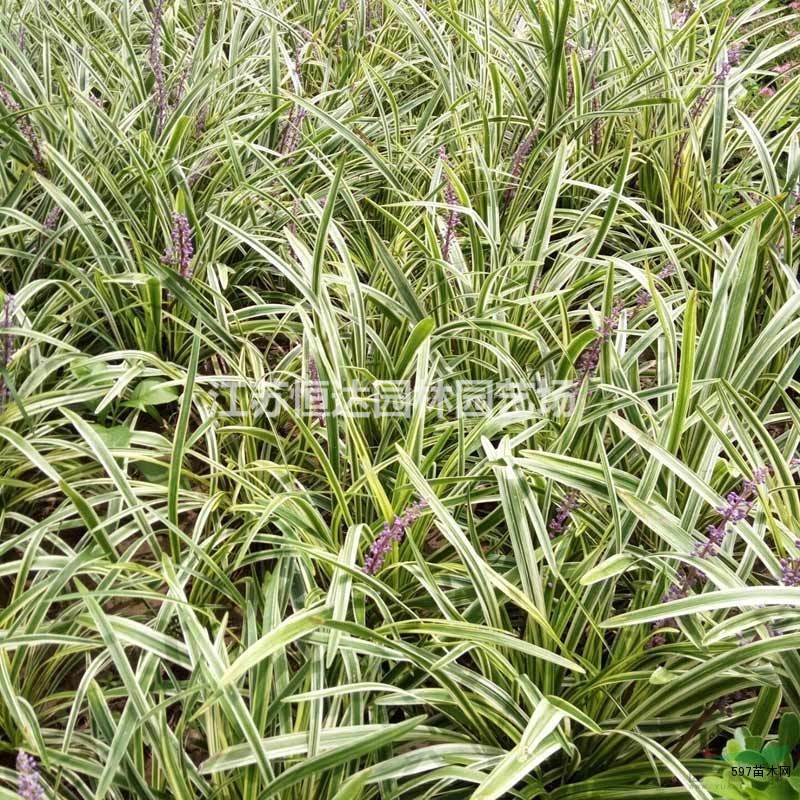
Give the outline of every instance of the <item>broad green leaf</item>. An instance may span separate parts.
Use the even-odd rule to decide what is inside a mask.
[[[149,406],[157,406],[173,402],[179,397],[177,389],[173,386],[166,385],[161,381],[157,379],[145,379],[137,384],[130,397],[124,404],[125,406],[144,410]]]

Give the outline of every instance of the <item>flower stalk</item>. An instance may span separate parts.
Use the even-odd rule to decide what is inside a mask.
[[[573,393],[577,393],[584,380],[592,377],[596,372],[599,362],[602,346],[618,329],[623,310],[623,301],[617,297],[608,316],[604,317],[600,327],[596,332],[596,337],[588,347],[582,352],[577,365],[578,375],[573,385]]]
[[[564,532],[570,521],[572,513],[579,505],[579,493],[573,490],[567,493],[559,505],[554,516],[550,521],[548,525],[549,534],[552,539],[556,534]]]
[[[363,569],[366,574],[375,575],[382,566],[386,557],[391,550],[395,542],[401,543],[412,524],[417,520],[428,505],[426,500],[419,500],[407,508],[401,515],[396,517],[392,523],[385,522],[381,533],[373,542],[365,559]]]
[[[722,545],[727,533],[728,525],[746,518],[756,501],[758,487],[765,484],[768,477],[771,473],[771,468],[763,467],[755,470],[752,479],[744,479],[741,492],[731,491],[726,495],[725,504],[716,508],[719,518],[717,522],[707,527],[707,537],[705,542],[695,544],[691,555],[701,559],[707,559],[715,556]],[[696,583],[704,583],[707,575],[695,566],[682,565],[677,572],[676,579],[668,588],[662,599],[664,603],[688,597]],[[650,645],[663,644],[664,635],[656,634],[651,639]],[[654,628],[663,627],[670,624],[673,620],[665,619],[654,623]]]
[[[173,265],[178,268],[180,276],[187,280],[191,278],[193,274],[191,263],[194,252],[194,248],[191,228],[186,215],[178,212],[172,212],[171,244],[166,248],[162,257],[162,263]]]
[[[445,183],[444,192],[444,196],[445,202],[449,208],[442,244],[442,256],[445,261],[449,261],[452,245],[455,240],[456,229],[460,221],[460,213],[457,208],[458,202],[457,196],[451,181],[448,176]],[[448,163],[448,158],[446,150],[443,145],[439,150],[439,157],[444,166]]]
[[[283,155],[292,155],[296,150],[300,140],[302,124],[308,113],[304,108],[298,106],[294,106],[291,111],[282,131],[279,147],[279,152]]]
[[[316,362],[313,356],[309,356],[308,363],[309,389],[309,405],[312,415],[323,428],[326,424],[326,412],[325,401],[319,374]]]
[[[531,131],[518,145],[513,155],[510,173],[510,179],[509,184],[504,195],[504,201],[507,205],[512,201],[519,187],[519,179],[536,138],[535,132]]]
[[[153,92],[156,115],[156,136],[160,135],[165,125],[168,109],[168,94],[162,56],[162,38],[163,16],[165,0],[157,0],[152,13],[151,30],[148,53],[148,62],[154,77],[154,87]]]
[[[47,176],[47,170],[39,139],[28,114],[22,112],[22,108],[6,88],[0,84],[0,100],[9,112],[16,115],[16,125],[21,135],[30,148],[35,168],[43,176]]]
[[[19,750],[16,761],[16,767],[18,775],[18,793],[21,800],[44,800],[45,796],[43,788],[41,784],[39,770],[36,759],[22,750]]]

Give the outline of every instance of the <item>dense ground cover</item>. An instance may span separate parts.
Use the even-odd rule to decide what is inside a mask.
[[[738,725],[762,741],[793,739],[790,712],[800,712],[800,500],[797,490],[800,294],[795,217],[800,209],[795,12],[790,6],[669,5],[653,0],[498,2],[471,0],[275,1],[3,0],[0,4],[0,242],[2,407],[0,417],[0,797],[38,796],[17,752],[35,755],[46,797],[67,798],[620,798],[797,797],[789,780],[757,788],[700,781],[722,769],[712,759]],[[351,402],[354,383],[385,396],[399,390],[395,414]],[[474,394],[459,412],[452,389]]]

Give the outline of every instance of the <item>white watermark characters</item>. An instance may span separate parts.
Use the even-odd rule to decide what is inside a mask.
[[[415,409],[424,404],[427,412],[441,418],[484,417],[496,410],[507,412],[534,412],[543,416],[568,414],[573,410],[575,402],[574,382],[569,380],[494,381],[480,380],[460,380],[435,382],[423,392],[410,381],[349,382],[333,389],[327,381],[296,381],[262,380],[254,383],[233,377],[204,379],[203,383],[215,403],[214,412],[221,417],[240,418],[248,416],[276,418],[284,410],[293,409],[298,415],[328,418],[375,419],[398,418],[410,419]]]

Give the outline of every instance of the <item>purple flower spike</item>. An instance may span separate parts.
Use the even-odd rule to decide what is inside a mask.
[[[716,85],[724,85],[734,64],[730,59],[731,51],[726,51],[723,57],[723,62],[715,74],[713,83],[704,89],[701,94],[697,97],[689,111],[689,116],[692,121],[697,120],[706,108],[713,96]],[[674,167],[676,171],[679,168],[681,163],[683,151],[687,143],[689,134],[688,132],[683,134],[679,142],[676,153]],[[739,58],[738,51],[733,47],[733,53],[734,57]]]
[[[689,576],[688,576],[687,572],[682,571],[678,573],[678,578],[676,582],[669,586],[662,598],[662,602],[671,602],[686,598],[689,593],[689,589],[686,584]]]
[[[734,491],[727,493],[725,505],[716,508],[720,518],[716,523],[707,527],[707,538],[705,542],[695,544],[691,555],[703,559],[714,557],[725,540],[728,524],[745,519],[750,512],[755,502],[758,486],[765,484],[772,471],[771,467],[761,467],[754,470],[752,479],[745,479],[742,483],[741,493]],[[668,589],[662,598],[663,603],[688,597],[694,586],[698,583],[702,584],[706,579],[705,573],[694,567],[682,566],[678,571],[676,580]],[[784,559],[781,563],[783,574],[787,581],[800,576],[800,560],[790,562]],[[665,626],[671,620],[660,620],[653,624],[654,629]]]
[[[38,136],[28,115],[23,113],[21,107],[6,88],[0,85],[0,100],[10,113],[17,114],[16,124],[20,133],[29,145],[35,166],[39,173],[46,176],[47,172],[45,160],[41,148]]]
[[[652,302],[652,297],[647,290],[641,289],[636,296],[636,302],[634,312],[642,310]],[[667,263],[659,273],[658,276],[661,280],[665,280],[675,274],[676,270],[675,264]]]
[[[767,478],[771,476],[773,472],[771,466],[757,468],[754,472],[752,480],[747,480],[743,481],[743,487],[746,492],[750,494],[755,494],[759,485],[765,485]]]
[[[54,231],[57,227],[60,218],[63,212],[61,207],[56,205],[48,213],[44,221],[43,226],[47,231]]]
[[[194,251],[191,228],[187,218],[183,213],[173,212],[172,217],[173,224],[171,232],[171,245],[167,247],[162,258],[162,262],[178,267],[181,278],[189,280],[193,273],[191,262]]]
[[[689,594],[692,585],[695,581],[698,575],[697,571],[691,567],[681,566],[677,572],[676,579],[669,587],[661,599],[662,603],[674,601],[686,598]],[[652,626],[653,630],[664,627],[671,627],[675,625],[674,619],[670,618],[666,618],[654,622]],[[653,634],[648,645],[650,647],[661,645],[666,643],[666,637],[662,634]]]
[[[591,109],[595,116],[591,125],[591,132],[592,144],[595,151],[599,150],[601,144],[602,124],[602,120],[599,114],[600,105],[599,98],[596,96],[591,99]],[[598,84],[596,76],[593,73],[590,82],[590,89],[592,93],[597,93]]]
[[[674,10],[672,13],[672,22],[674,26],[679,28],[683,26],[686,22],[689,15],[688,11],[684,10]]]
[[[576,491],[570,491],[564,498],[558,507],[555,514],[548,525],[551,538],[555,535],[564,531],[569,523],[572,512],[579,504],[579,493]]]
[[[511,179],[504,195],[504,201],[507,205],[514,197],[518,188],[518,182],[524,167],[526,161],[536,137],[535,131],[531,131],[519,144],[513,155],[510,176]]]
[[[707,558],[715,555],[718,549],[723,543],[726,532],[727,519],[723,519],[715,525],[709,525],[707,528],[707,538],[706,542],[702,544],[698,543],[694,545],[693,554],[701,558]]]
[[[577,393],[584,379],[592,376],[598,368],[602,344],[608,340],[617,330],[623,310],[623,301],[618,297],[614,302],[610,314],[604,318],[599,329],[597,329],[595,338],[589,346],[582,352],[577,365],[578,375],[573,385],[573,393]]]
[[[195,54],[197,53],[200,41],[202,36],[205,23],[205,18],[201,17],[197,25],[195,35],[190,47],[189,54],[189,58],[179,77],[178,83],[175,90],[174,97],[175,104],[179,104],[184,97],[188,78],[193,67]]]
[[[283,155],[291,155],[296,150],[300,140],[302,124],[308,113],[305,109],[296,105],[291,111],[282,131],[279,152]]]
[[[781,573],[781,577],[780,581],[783,586],[800,587],[800,559],[794,558],[792,559],[780,559]]]
[[[150,67],[154,77],[154,99],[156,110],[156,136],[160,135],[165,123],[168,109],[168,96],[162,58],[162,47],[161,38],[165,0],[157,0],[152,13],[151,33],[149,42],[148,59]]]
[[[308,360],[309,392],[309,406],[313,415],[323,428],[326,424],[326,408],[318,369],[314,358],[311,355]]]
[[[407,508],[400,516],[396,517],[392,523],[385,522],[382,531],[373,542],[365,559],[363,569],[366,574],[373,575],[382,567],[386,557],[395,542],[400,543],[404,538],[407,531],[427,507],[427,501],[420,500]]]
[[[207,105],[203,105],[198,111],[195,121],[194,132],[196,137],[200,137],[204,132],[206,128],[208,119],[209,110]]]
[[[718,508],[719,513],[725,519],[732,522],[736,522],[746,518],[754,501],[749,500],[746,496],[740,495],[736,492],[730,492],[726,497],[726,505]]]
[[[729,53],[725,52],[722,64],[715,75],[713,84],[705,89],[697,98],[690,111],[690,115],[692,119],[697,119],[707,106],[712,97],[715,85],[724,84],[731,70],[732,65],[729,59]]]
[[[368,32],[382,25],[383,21],[383,5],[381,0],[367,0],[366,7],[366,29]]]
[[[704,558],[715,555],[717,550],[723,543],[727,530],[728,523],[740,521],[746,518],[754,505],[758,486],[765,484],[767,478],[773,471],[768,467],[761,467],[754,471],[752,480],[746,479],[742,482],[742,489],[741,493],[733,491],[726,496],[726,505],[716,508],[721,518],[716,524],[707,526],[708,535],[707,540],[704,544],[697,544],[693,551],[694,555]]]
[[[449,261],[449,257],[452,245],[455,240],[455,232],[460,220],[460,214],[456,207],[458,202],[457,196],[452,184],[448,178],[445,185],[444,192],[444,197],[445,201],[450,208],[447,216],[445,233],[442,244],[442,256],[444,260]],[[439,158],[444,164],[448,163],[448,159],[446,150],[443,146],[439,148]]]
[[[16,765],[18,776],[18,793],[22,800],[44,800],[45,794],[40,782],[40,776],[37,762],[35,758],[29,755],[20,749],[16,761]]]
[[[781,584],[785,586],[800,587],[800,558],[793,558],[789,559],[783,558],[779,561],[781,568]],[[795,540],[795,547],[800,548],[800,539]]]
[[[664,280],[676,274],[677,269],[674,263],[668,262],[659,273],[659,277]]]
[[[647,290],[642,289],[637,293],[634,311],[639,311],[643,309],[649,305],[652,301],[652,297]]]
[[[14,296],[7,293],[3,307],[2,316],[0,319],[0,340],[2,340],[2,349],[0,349],[0,359],[2,359],[2,366],[7,369],[13,357],[15,344],[13,334],[9,333],[8,329],[12,327],[13,321]],[[8,394],[8,388],[4,377],[0,375],[0,406],[5,403],[6,398]]]

